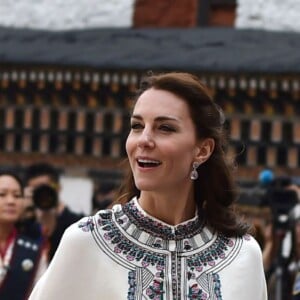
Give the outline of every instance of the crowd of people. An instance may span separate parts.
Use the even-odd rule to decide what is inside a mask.
[[[300,268],[300,186],[297,177],[294,178],[285,174],[273,178],[267,185],[262,185],[264,193],[253,193],[248,200],[248,204],[242,201],[239,206],[240,212],[255,226],[255,236],[262,250],[265,275],[267,283],[269,299],[300,300],[300,279],[298,275]],[[251,199],[259,197],[260,201],[255,200],[251,204]]]
[[[59,173],[54,167],[47,163],[37,163],[27,167],[24,174],[19,174],[19,172],[9,168],[3,168],[0,172],[0,299],[7,300],[11,299],[18,300],[23,300],[28,298],[33,286],[45,271],[51,261],[66,228],[83,217],[85,215],[72,212],[59,198]]]
[[[7,169],[0,171],[0,299],[29,300],[135,299],[176,300],[186,299],[251,300],[300,299],[300,214],[295,205],[293,226],[283,232],[278,231],[270,214],[267,222],[254,231],[255,219],[246,222],[236,210],[238,192],[233,175],[234,166],[226,158],[226,134],[224,130],[225,116],[201,81],[194,74],[170,72],[161,74],[150,74],[142,79],[130,120],[131,128],[126,143],[128,171],[119,187],[103,184],[94,191],[92,216],[75,213],[60,200],[59,172],[47,163],[37,163],[27,167],[22,175]],[[278,260],[278,253],[286,252],[281,241],[287,238],[290,232],[293,248],[284,262]],[[281,281],[277,280],[279,262],[282,267]],[[299,186],[288,187],[295,190],[299,201]],[[273,296],[284,291],[284,299]]]
[[[32,287],[47,267],[47,263],[46,258],[43,254],[43,243],[39,240],[31,238],[18,229],[18,223],[23,211],[23,201],[24,187],[20,178],[12,172],[8,171],[1,171],[0,174],[0,299],[15,299],[22,300],[29,295]]]

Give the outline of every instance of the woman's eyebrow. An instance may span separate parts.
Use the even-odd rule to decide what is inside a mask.
[[[143,118],[139,115],[134,114],[136,115],[131,115],[132,120],[133,119],[137,119],[142,120]]]
[[[175,117],[167,116],[159,116],[155,118],[155,121],[179,121],[179,119]],[[142,120],[143,119],[141,115],[132,115],[131,118],[136,119]]]

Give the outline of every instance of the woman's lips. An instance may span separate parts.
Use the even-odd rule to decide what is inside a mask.
[[[156,167],[160,165],[161,165],[161,161],[155,159],[147,158],[138,158],[137,161],[138,166],[142,168],[151,168]]]

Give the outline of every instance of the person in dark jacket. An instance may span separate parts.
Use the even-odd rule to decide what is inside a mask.
[[[37,163],[29,166],[25,172],[25,181],[28,195],[31,196],[33,205],[35,208],[35,213],[36,219],[41,228],[42,236],[46,243],[48,251],[48,260],[51,261],[58,246],[65,229],[75,222],[84,217],[84,214],[74,212],[59,199],[59,192],[60,188],[59,183],[59,173],[56,168],[47,163]]]
[[[4,171],[0,171],[0,299],[7,300],[11,299],[16,300],[26,300],[34,284],[46,269],[47,265],[45,258],[42,257],[43,245],[39,240],[35,240],[21,233],[18,228],[17,224],[22,212],[24,203],[23,192],[23,186],[21,180],[18,175],[8,170]]]

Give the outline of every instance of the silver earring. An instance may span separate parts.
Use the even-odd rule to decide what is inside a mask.
[[[197,169],[200,165],[200,163],[198,162],[193,162],[193,168],[191,172],[190,177],[192,180],[196,180],[198,177],[199,176],[198,173]]]

